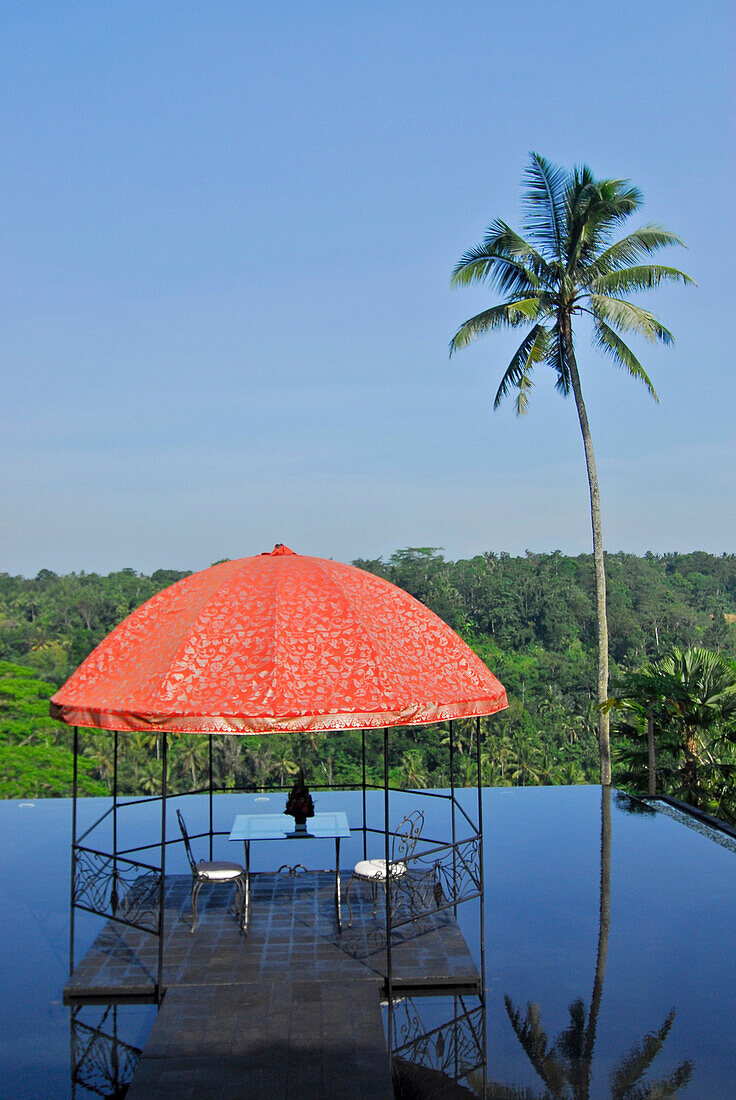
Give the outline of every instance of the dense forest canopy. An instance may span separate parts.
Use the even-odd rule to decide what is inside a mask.
[[[358,560],[353,564],[387,578],[427,604],[465,638],[506,686],[511,704],[506,712],[484,722],[483,779],[491,785],[597,781],[595,726],[596,642],[592,556],[528,553],[523,557],[490,553],[467,560],[448,561],[437,548],[406,548],[386,559]],[[0,574],[0,794],[5,797],[69,794],[71,732],[48,718],[48,698],[105,635],[144,600],[188,574],[161,569],[148,576],[126,569],[103,576],[83,573],[60,576],[44,569],[33,579]],[[678,647],[702,646],[736,657],[736,556],[697,553],[636,556],[622,553],[607,555],[609,617],[613,685],[629,671]],[[359,777],[359,734],[301,737],[219,738],[215,756],[218,783],[226,787],[287,782],[301,764],[312,782],[356,782]],[[442,786],[448,782],[446,730],[431,727],[398,731],[393,737],[392,773],[397,784]],[[125,735],[120,784],[129,791],[156,790],[158,776],[156,735]],[[200,785],[207,762],[206,738],[174,737],[170,752],[175,781],[181,789]],[[111,738],[101,732],[84,734],[84,790],[88,793],[107,793],[111,774]],[[473,729],[460,723],[460,780],[475,781],[470,752]],[[618,761],[618,777],[631,779],[631,751]]]

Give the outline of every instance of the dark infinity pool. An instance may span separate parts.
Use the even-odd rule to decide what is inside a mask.
[[[676,1095],[714,1100],[736,1097],[736,1054],[734,1041],[736,910],[736,851],[662,812],[635,812],[636,805],[614,792],[610,803],[610,840],[601,845],[602,795],[599,787],[490,789],[484,792],[485,838],[488,1096],[527,1097],[548,1096],[509,1020],[516,1009],[524,1020],[530,1003],[551,1048],[560,1041],[552,1061],[575,1071],[576,1042],[588,1042],[592,1077],[591,1097],[610,1098],[615,1074],[628,1066],[634,1090],[659,1079],[690,1080]],[[118,1064],[106,1065],[105,1073],[121,1072],[144,1042],[156,1010],[147,1006],[83,1009],[73,1021],[60,996],[68,971],[70,801],[0,802],[0,949],[3,979],[0,1006],[0,1095],[8,1098],[100,1095],[71,1080],[71,1049],[109,1060],[110,1044],[99,1044],[95,1029],[119,1037]],[[157,833],[158,807],[144,808],[129,827],[130,844]],[[320,809],[343,808],[357,821],[359,795],[320,794]],[[469,943],[478,953],[478,903],[469,903],[458,913]],[[238,809],[238,794],[216,798],[216,828],[227,829]],[[77,958],[99,929],[98,917],[78,917]],[[203,811],[201,799],[178,799],[195,826]],[[81,802],[81,818],[89,821],[105,807],[103,799]],[[660,1041],[650,1047],[651,1060],[633,1057],[648,1035],[660,1031]],[[357,838],[343,847],[342,866],[349,867],[360,855]],[[185,872],[183,852],[174,848],[169,870]],[[594,1037],[579,1022],[589,1021],[592,1000],[597,1020]],[[222,838],[217,851],[221,858],[239,858]],[[262,863],[279,865],[279,853],[272,849]],[[317,860],[316,866],[329,866],[329,846]],[[427,1011],[430,1019],[443,1011],[439,1001]],[[408,796],[397,797],[397,810],[411,803]],[[601,854],[605,901],[601,908]],[[648,1096],[648,1092],[632,1091],[621,1096]]]

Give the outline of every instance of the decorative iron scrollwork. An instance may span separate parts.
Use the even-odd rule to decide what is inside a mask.
[[[123,1096],[133,1076],[141,1055],[140,1049],[120,1039],[117,1033],[117,1008],[113,1005],[106,1005],[96,1026],[79,1019],[80,1008],[73,1009],[71,1017],[71,1075],[73,1096],[78,1086],[103,1098]]]
[[[276,874],[285,873],[290,876],[298,877],[303,874],[308,873],[306,867],[302,864],[291,865],[287,864],[283,864],[278,869]]]
[[[392,927],[398,927],[402,924],[443,909],[455,906],[478,896],[482,888],[482,876],[480,862],[480,837],[476,835],[468,839],[414,854],[405,861],[406,871],[401,874],[392,873],[390,877],[391,919]]]
[[[483,1005],[479,1003],[469,1007],[466,998],[458,995],[453,1000],[454,1004],[449,1019],[437,1022],[438,1002],[434,999],[427,999],[430,1008],[413,998],[401,998],[394,1001],[390,1015],[391,1057],[425,1067],[454,1081],[459,1082],[482,1067],[484,1059]],[[430,1018],[424,1017],[423,1010]]]
[[[159,869],[125,858],[75,845],[74,856],[73,904],[139,929],[154,933],[158,932],[161,876]]]

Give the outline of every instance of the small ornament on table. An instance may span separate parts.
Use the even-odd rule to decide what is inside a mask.
[[[306,832],[306,819],[314,816],[314,804],[308,788],[305,782],[303,770],[299,769],[298,775],[286,802],[285,813],[294,817],[295,821],[295,831],[300,832]]]

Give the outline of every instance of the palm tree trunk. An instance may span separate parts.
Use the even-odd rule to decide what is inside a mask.
[[[685,797],[687,801],[696,802],[695,792],[697,785],[698,742],[695,730],[691,727],[686,727],[685,746],[685,762],[682,769],[685,791]]]
[[[584,446],[590,495],[596,599],[598,650],[597,699],[599,706],[608,699],[608,636],[606,598],[606,585],[599,484],[591,434],[573,347],[571,323],[569,317],[564,317],[562,325],[562,332],[572,385]],[[607,787],[611,782],[609,714],[598,710],[598,734],[601,783]]]
[[[656,764],[654,734],[654,719],[651,711],[647,718],[648,769],[648,794],[652,797],[656,796]]]
[[[593,1056],[605,976],[610,929],[611,888],[611,846],[612,834],[611,811],[611,787],[603,785],[601,789],[601,847],[599,918],[599,930],[595,974],[590,1011],[587,1022],[583,1057],[585,1071],[583,1100],[587,1100],[590,1090]]]

